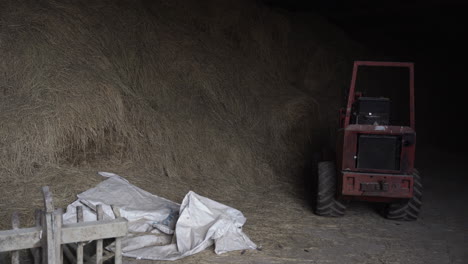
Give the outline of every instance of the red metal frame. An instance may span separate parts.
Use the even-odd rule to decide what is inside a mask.
[[[415,119],[414,96],[414,64],[406,62],[385,62],[363,61],[354,61],[353,72],[349,92],[347,106],[345,113],[340,112],[340,124],[344,128],[339,131],[337,151],[337,162],[340,175],[338,178],[339,195],[343,198],[376,201],[383,201],[387,202],[396,198],[408,198],[412,197],[413,183],[413,179],[411,175],[414,169],[415,145]],[[408,68],[410,76],[409,83],[410,100],[409,102],[410,126],[382,126],[350,124],[351,113],[353,104],[356,99],[357,93],[355,89],[358,70],[360,66],[385,67],[401,67]],[[411,144],[402,146],[400,168],[398,171],[361,169],[356,168],[355,156],[357,152],[357,142],[359,134],[374,134],[397,135],[401,136],[403,141],[406,137],[412,138]],[[382,191],[370,192],[361,190],[361,184],[378,184],[388,186],[388,190]]]
[[[372,191],[362,190],[361,184],[370,183],[386,183],[388,189],[385,193],[385,197],[394,198],[411,198],[413,190],[412,176],[405,175],[381,174],[366,173],[344,172],[344,179],[342,189],[342,195],[359,196],[382,196],[382,191]]]
[[[352,104],[354,103],[356,90],[355,90],[357,75],[358,70],[359,66],[388,67],[401,67],[409,69],[410,79],[409,87],[410,97],[410,127],[415,129],[415,119],[414,96],[414,63],[406,62],[387,62],[365,61],[355,61],[354,63],[351,83],[349,91],[347,107],[346,109],[345,126],[349,125],[352,108]]]

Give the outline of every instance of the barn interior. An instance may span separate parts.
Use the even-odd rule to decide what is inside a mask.
[[[11,213],[19,211],[23,226],[33,226],[34,209],[42,207],[41,186],[51,186],[57,207],[64,208],[76,199],[76,195],[103,181],[98,171],[115,172],[146,191],[179,203],[189,190],[240,210],[248,218],[243,231],[259,246],[258,250],[216,254],[209,249],[174,263],[467,263],[468,212],[464,207],[468,194],[463,190],[467,180],[463,166],[467,159],[463,107],[464,63],[461,52],[466,44],[462,1],[299,1],[265,0],[218,1],[146,0],[54,1],[4,0],[0,5],[0,230],[11,229]],[[354,60],[406,61],[415,63],[415,88],[417,140],[416,163],[424,183],[423,209],[418,220],[410,222],[390,221],[379,214],[380,205],[362,202],[350,202],[345,216],[337,218],[321,217],[314,214],[311,169],[315,154],[325,148],[335,149],[340,107],[344,107]],[[364,78],[363,88],[377,86],[395,98],[394,106],[399,114],[409,102],[400,88],[406,77],[391,79],[396,82],[380,82],[385,75]],[[160,263],[126,258],[125,263]],[[398,122],[406,123],[405,115],[398,115]]]

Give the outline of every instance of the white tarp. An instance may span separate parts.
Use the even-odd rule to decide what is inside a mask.
[[[96,221],[95,206],[102,203],[105,219],[115,219],[111,206],[119,207],[121,216],[129,220],[129,235],[122,240],[122,247],[123,255],[140,259],[163,260],[176,260],[200,252],[215,243],[215,253],[220,254],[234,250],[255,249],[256,245],[241,231],[246,219],[242,213],[235,209],[201,196],[191,191],[184,198],[181,205],[147,192],[131,184],[123,178],[113,173],[100,172],[99,174],[109,178],[96,186],[78,195],[78,200],[68,206],[67,211],[64,215],[64,223],[76,223],[76,206],[83,206],[84,216],[84,221]]]

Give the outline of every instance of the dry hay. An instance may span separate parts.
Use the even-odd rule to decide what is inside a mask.
[[[319,120],[329,119],[328,110],[336,108],[339,96],[337,87],[346,81],[342,72],[347,69],[348,59],[344,56],[352,46],[332,28],[317,17],[308,17],[306,23],[258,4],[241,1],[62,1],[0,1],[0,161],[0,228],[6,228],[10,214],[14,209],[29,217],[34,208],[41,205],[39,186],[51,184],[60,207],[75,199],[75,195],[102,180],[94,174],[99,170],[108,170],[120,173],[138,186],[157,194],[178,201],[190,189],[223,201],[241,199],[253,189],[263,188],[267,190],[285,182],[295,182],[304,164],[305,151],[328,125],[319,124],[334,124],[335,118],[324,123]]]

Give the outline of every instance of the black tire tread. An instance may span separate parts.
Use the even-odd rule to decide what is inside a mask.
[[[422,183],[421,178],[417,170],[415,170],[413,174],[413,178],[414,182],[413,185],[413,197],[405,201],[406,202],[393,203],[388,206],[386,212],[386,217],[391,220],[408,221],[413,221],[417,219],[422,205],[422,201],[423,187]]]
[[[342,203],[335,199],[336,189],[336,174],[333,162],[325,161],[318,163],[318,169],[316,207],[315,213],[321,216],[338,217],[344,215],[346,207]]]

